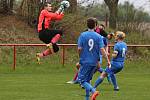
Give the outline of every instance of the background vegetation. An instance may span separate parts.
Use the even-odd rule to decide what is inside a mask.
[[[126,33],[126,37],[125,42],[127,42],[127,44],[149,44],[150,42],[150,18],[149,14],[145,12],[141,9],[136,9],[133,5],[128,2],[126,2],[122,4],[117,5],[117,17],[116,15],[117,21],[116,28],[110,28],[108,19],[111,17],[108,5],[107,3],[97,4],[92,3],[87,6],[81,6],[81,4],[78,4],[76,0],[72,0],[71,2],[70,0],[71,6],[71,7],[65,11],[65,17],[62,21],[58,22],[53,22],[52,25],[53,28],[60,28],[64,30],[64,34],[62,38],[59,42],[60,43],[76,43],[78,37],[80,33],[86,29],[86,19],[91,16],[95,17],[100,21],[98,22],[106,25],[106,31],[109,32],[113,32],[117,30],[120,30],[125,32]],[[1,4],[0,9],[1,12],[0,17],[1,22],[0,25],[0,30],[1,34],[0,35],[1,43],[42,43],[38,38],[38,34],[36,30],[38,17],[39,13],[42,8],[42,6],[46,0],[37,1],[35,0],[16,0],[12,1],[6,0],[0,0]],[[149,60],[150,54],[150,48],[148,47],[144,47],[138,48],[130,47],[129,49],[128,56],[127,56],[129,60],[142,59]],[[33,54],[36,52],[41,51],[43,47],[39,48],[34,47],[28,48],[30,47],[18,47],[17,50],[17,56],[18,58],[22,57],[22,59],[18,59],[20,63],[24,64],[23,63],[22,61],[29,61],[34,58]],[[12,63],[12,61],[9,56],[13,56],[12,53],[12,48],[8,47],[1,47],[0,50],[1,60],[0,58],[0,63],[3,63],[4,61]],[[71,61],[77,61],[74,59],[78,59],[78,56],[74,55],[75,49],[73,51],[69,48],[73,48],[68,46],[67,53],[73,57]],[[54,11],[58,9],[60,0],[53,0],[51,1],[54,7]],[[109,41],[113,44],[114,44],[113,40]],[[28,64],[31,62],[24,62]]]
[[[0,87],[0,100],[53,100],[51,99],[60,100],[83,100],[84,96],[84,90],[80,90],[80,87],[77,85],[68,85],[64,83],[72,78],[74,73],[74,65],[78,60],[78,56],[76,51],[76,47],[67,47],[65,54],[65,66],[62,66],[61,61],[62,63],[62,48],[60,52],[47,58],[42,59],[42,65],[37,65],[35,61],[35,56],[36,52],[42,51],[46,47],[17,47],[17,67],[15,71],[11,68],[13,65],[13,47],[5,47],[1,46],[0,49]],[[118,11],[116,18],[116,27],[110,27],[110,22],[108,21],[111,17],[109,9],[107,3],[99,4],[91,4],[86,7],[79,4],[78,5],[76,0],[70,0],[71,4],[71,7],[65,11],[65,18],[60,22],[53,22],[52,28],[62,28],[64,31],[64,35],[59,43],[76,43],[80,32],[84,31],[86,27],[86,19],[91,16],[95,17],[100,21],[98,22],[106,25],[106,32],[113,32],[119,30],[126,32],[126,37],[125,41],[129,44],[150,44],[150,18],[149,14],[145,12],[141,9],[137,9],[131,4],[128,1],[121,5],[117,5]],[[38,16],[43,4],[45,0],[30,0],[0,0],[0,22],[0,44],[12,44],[16,43],[19,44],[42,43],[38,38],[38,34],[36,29]],[[124,71],[118,75],[118,80],[121,90],[120,92],[116,93],[111,91],[113,86],[107,84],[106,80],[101,87],[97,88],[100,89],[102,93],[99,99],[110,100],[149,100],[149,77],[150,65],[149,61],[150,55],[150,47],[130,47],[128,53]],[[59,5],[59,0],[51,0],[55,6],[54,11]],[[98,73],[94,76],[93,81],[97,78],[99,74]],[[113,44],[114,39],[110,42]],[[106,65],[104,60],[104,66]],[[107,0],[110,1],[114,0]]]
[[[113,28],[109,27],[110,22],[107,20],[111,17],[109,8],[108,1],[106,0],[105,3],[99,4],[90,4],[87,6],[81,6],[81,4],[78,4],[76,0],[72,0],[71,2],[70,0],[71,6],[71,7],[65,11],[65,17],[62,21],[58,22],[53,22],[52,25],[53,28],[60,28],[64,30],[64,34],[62,38],[59,42],[60,43],[76,43],[78,37],[80,33],[86,29],[86,19],[91,16],[95,17],[100,21],[98,22],[106,25],[106,31],[109,32],[113,32],[117,30],[120,30],[125,32],[126,33],[126,37],[125,42],[127,42],[127,44],[149,44],[150,42],[150,18],[149,14],[145,12],[141,9],[136,9],[133,5],[128,2],[126,2],[122,4],[117,5],[117,17],[116,15],[117,21],[116,28]],[[39,13],[42,8],[42,6],[46,0],[42,0],[38,1],[34,0],[16,0],[12,1],[6,0],[1,0],[1,6],[0,12],[1,10],[0,19],[1,21],[0,26],[0,30],[1,34],[0,35],[1,43],[42,43],[42,42],[38,40],[38,34],[36,30],[38,17]],[[130,47],[129,50],[128,57],[130,60],[143,58],[148,59],[150,55],[149,51],[150,49],[150,48],[146,47],[138,48]],[[38,49],[37,48],[19,47],[17,49],[17,53],[22,54],[20,55],[21,57],[24,53],[23,52],[28,55],[23,56],[23,59],[28,60],[26,59],[30,60],[34,57],[28,56],[31,55],[36,51],[37,53]],[[1,56],[4,57],[0,62],[3,62],[4,58],[8,62],[12,62],[6,59],[10,58],[8,57],[13,54],[9,52],[13,49],[12,48],[6,47],[1,47],[0,50]],[[54,7],[54,11],[58,9],[60,0],[53,0],[51,1]],[[71,49],[67,49],[69,53],[70,51],[71,53]],[[113,44],[113,40],[109,42]],[[76,59],[78,59],[77,55],[76,57],[75,55]],[[11,55],[5,55],[8,53],[9,54]],[[118,2],[117,0],[115,1]],[[42,51],[42,46],[41,49]]]

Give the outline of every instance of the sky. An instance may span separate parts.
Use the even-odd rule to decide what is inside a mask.
[[[144,10],[145,11],[149,13],[150,15],[150,0],[119,0],[119,5],[121,3],[122,4],[126,1],[128,1],[135,6],[135,8],[139,9],[143,8]],[[93,1],[99,3],[101,3],[105,1],[103,0],[88,0],[88,3],[93,2]],[[78,2],[85,1],[83,0],[78,0]]]
[[[133,4],[136,8],[141,9],[139,8],[144,8],[144,11],[148,12],[150,15],[150,0],[119,0],[119,3],[123,3],[124,1],[128,1]]]

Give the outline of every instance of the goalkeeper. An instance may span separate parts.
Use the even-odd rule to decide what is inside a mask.
[[[56,43],[58,42],[58,41],[61,37],[63,33],[62,30],[52,29],[50,29],[50,24],[52,21],[61,20],[62,20],[63,16],[64,16],[63,11],[64,13],[64,9],[69,7],[69,2],[67,1],[62,1],[60,6],[58,10],[54,13],[52,11],[52,5],[50,3],[46,3],[44,4],[44,8],[41,12],[39,17],[38,26],[39,39],[45,43],[47,44],[47,49],[44,51],[40,53],[37,53],[36,55],[37,61],[40,65],[40,58],[41,58],[48,55],[55,53],[59,51],[59,48]]]

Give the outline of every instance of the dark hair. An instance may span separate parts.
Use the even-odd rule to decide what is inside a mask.
[[[105,25],[101,24],[99,25],[102,26],[105,30]]]
[[[87,21],[87,27],[90,29],[94,29],[96,24],[94,23],[96,23],[94,19],[92,18],[88,18]]]
[[[95,20],[95,24],[97,27],[98,23],[98,19],[97,18],[92,18]]]
[[[47,5],[52,3],[46,2],[45,2],[43,6],[45,7],[49,6]]]

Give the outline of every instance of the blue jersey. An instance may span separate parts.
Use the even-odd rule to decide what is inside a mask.
[[[104,46],[102,37],[100,35],[93,31],[88,31],[81,33],[81,34],[78,40],[78,47],[82,48],[82,50],[80,54],[80,64],[85,64],[94,65],[94,66],[96,65],[99,58],[99,56],[100,48],[104,48],[102,47]]]
[[[121,41],[123,42],[117,42],[114,46],[114,51],[118,51],[117,57],[116,58],[112,58],[112,61],[120,62],[124,62],[127,50],[127,46],[125,42]]]
[[[108,45],[108,39],[107,38],[102,36],[104,44],[104,47]]]
[[[103,40],[104,47],[106,47],[108,45],[108,41],[106,37],[101,36]],[[101,57],[102,53],[100,51],[100,57],[101,55],[100,60],[102,60],[102,55]]]

